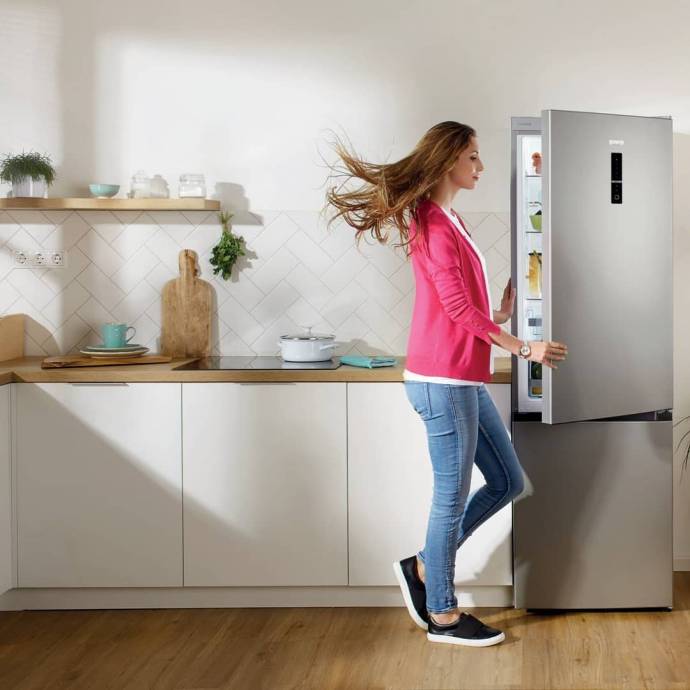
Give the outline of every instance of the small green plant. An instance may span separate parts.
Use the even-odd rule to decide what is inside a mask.
[[[222,234],[219,242],[212,250],[210,262],[214,267],[213,273],[215,275],[222,272],[222,276],[224,280],[228,280],[231,274],[232,268],[235,262],[240,255],[246,255],[242,245],[244,238],[233,234],[231,228],[230,221],[234,214],[222,210],[217,214],[222,227]]]
[[[6,154],[0,164],[0,179],[7,182],[16,183],[20,182],[23,178],[27,177],[37,180],[41,178],[45,178],[46,184],[51,185],[55,179],[56,173],[49,156],[35,152],[24,152],[17,155],[12,155]]]

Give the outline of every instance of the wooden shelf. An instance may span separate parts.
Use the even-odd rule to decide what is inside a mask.
[[[5,209],[80,210],[167,210],[171,211],[196,210],[220,210],[220,200],[192,198],[138,198],[134,199],[126,198],[110,198],[104,199],[91,197],[79,198],[13,198],[0,198],[0,210]]]

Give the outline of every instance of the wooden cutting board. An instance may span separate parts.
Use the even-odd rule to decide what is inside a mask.
[[[93,357],[78,355],[65,355],[59,356],[47,357],[41,361],[41,369],[70,367],[119,365],[142,364],[148,364],[170,362],[173,357],[160,355],[146,355],[127,357]]]
[[[160,348],[162,354],[174,357],[201,357],[210,355],[211,339],[211,314],[213,291],[211,284],[197,277],[200,272],[197,263],[197,252],[185,248],[179,254],[179,264],[180,276],[164,285],[162,293],[162,326]]]
[[[13,314],[0,317],[0,361],[5,361],[13,359],[24,357],[24,328],[25,314]]]

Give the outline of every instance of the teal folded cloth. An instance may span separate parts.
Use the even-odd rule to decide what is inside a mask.
[[[396,364],[398,360],[394,357],[374,356],[340,356],[340,363],[354,366],[370,368],[388,366],[392,366]]]

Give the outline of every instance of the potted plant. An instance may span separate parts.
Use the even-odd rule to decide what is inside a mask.
[[[230,277],[233,265],[239,256],[246,254],[241,244],[245,241],[243,237],[234,235],[231,230],[230,221],[234,214],[222,210],[218,213],[218,217],[222,226],[222,234],[219,242],[212,250],[212,254],[209,261],[214,267],[213,273],[215,275],[222,272],[222,277],[226,280]]]
[[[47,189],[54,181],[56,174],[49,156],[35,152],[22,153],[14,156],[7,154],[0,164],[0,180],[12,183],[12,197],[35,197],[42,198],[47,196]]]

